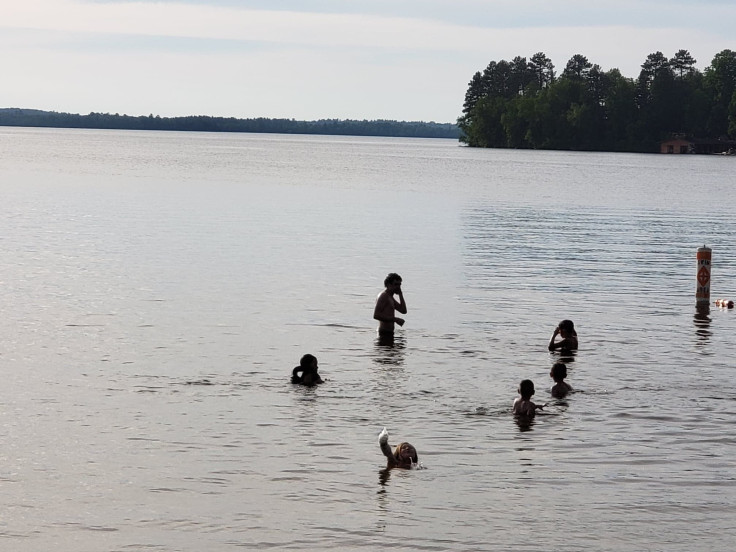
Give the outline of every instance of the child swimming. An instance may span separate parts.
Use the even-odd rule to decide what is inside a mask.
[[[323,383],[323,381],[318,372],[318,362],[315,356],[310,354],[305,354],[300,360],[300,365],[293,369],[291,381],[294,384],[300,384],[310,386]]]
[[[387,465],[387,469],[394,468],[400,468],[409,469],[418,464],[418,457],[417,452],[413,445],[407,442],[403,442],[396,446],[393,452],[388,444],[388,431],[384,427],[382,431],[379,435],[379,444],[382,451],[388,460]]]
[[[550,376],[555,382],[551,389],[551,395],[556,398],[563,398],[569,393],[573,391],[572,387],[563,380],[567,377],[567,368],[564,363],[558,362],[553,365],[550,372]]]
[[[555,329],[548,345],[549,352],[558,349],[567,351],[576,350],[578,349],[578,341],[577,334],[574,327],[574,323],[570,320],[565,319],[561,321]],[[562,339],[555,343],[555,338],[559,335]]]
[[[537,409],[542,409],[544,405],[537,405],[531,401],[531,398],[535,393],[533,381],[526,379],[521,381],[518,390],[520,397],[516,398],[513,404],[512,410],[515,415],[527,417],[534,417]]]

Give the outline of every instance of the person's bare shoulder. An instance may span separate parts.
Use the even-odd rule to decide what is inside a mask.
[[[386,302],[387,298],[387,292],[388,291],[384,290],[377,295],[376,300],[376,305],[380,305]]]

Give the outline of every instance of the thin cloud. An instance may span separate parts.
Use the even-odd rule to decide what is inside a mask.
[[[279,9],[268,9],[274,3],[253,1],[246,3],[223,0],[215,2],[87,2],[79,0],[25,0],[5,8],[0,23],[0,46],[4,53],[4,87],[0,88],[0,107],[31,107],[84,113],[89,111],[173,115],[204,114],[241,117],[352,118],[454,121],[460,113],[466,86],[475,71],[481,71],[491,61],[546,52],[560,72],[570,57],[579,52],[606,70],[617,66],[625,76],[635,77],[648,53],[659,51],[670,57],[679,49],[688,49],[703,70],[718,51],[730,47],[731,33],[723,34],[719,29],[736,18],[736,6],[711,2],[684,10],[658,1],[632,2],[452,1],[356,2],[325,0],[318,2],[278,2]]]
[[[469,52],[519,33],[519,26],[506,27],[499,25],[498,19],[509,13],[518,14],[520,9],[504,8],[496,19],[485,24],[457,24],[419,17],[405,17],[341,13],[314,13],[299,11],[256,10],[214,5],[176,3],[146,2],[89,3],[70,0],[28,0],[6,11],[1,26],[83,33],[104,33],[191,38],[338,47],[403,48],[432,51],[437,50]],[[538,17],[525,17],[524,33],[542,33],[549,38],[562,39],[573,29],[612,29],[625,28],[632,32],[656,32],[657,28],[668,27],[666,15],[653,20],[642,16],[625,24],[614,24],[621,18],[599,18],[575,25],[576,19],[580,20],[579,10],[606,9],[619,14],[626,11],[626,4],[598,3],[572,1],[561,3],[573,8],[561,21],[557,10],[556,23],[534,24]],[[532,2],[536,14],[549,12],[551,3]],[[658,5],[658,2],[636,3],[638,13],[642,15],[642,4]],[[670,32],[687,32],[687,28],[679,28],[670,24]],[[736,7],[729,10],[736,17]],[[657,25],[649,25],[648,21],[656,21]]]

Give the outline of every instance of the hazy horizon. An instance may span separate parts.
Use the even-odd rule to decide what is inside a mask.
[[[133,117],[147,117],[151,115],[155,117],[170,118],[199,117],[226,118],[232,118],[244,120],[253,119],[288,120],[292,120],[300,122],[311,122],[335,120],[344,121],[369,122],[389,121],[390,122],[432,124],[445,125],[447,124],[456,125],[458,121],[426,121],[399,119],[357,119],[330,117],[325,117],[318,119],[298,119],[287,117],[263,117],[259,116],[245,117],[215,116],[202,113],[170,116],[166,116],[155,113],[139,114],[135,114],[116,112],[73,112],[59,111],[33,107],[5,106],[1,106],[0,110],[13,110],[34,111],[46,113],[57,113],[62,114],[86,116],[92,113],[97,113],[105,115],[113,115]]]

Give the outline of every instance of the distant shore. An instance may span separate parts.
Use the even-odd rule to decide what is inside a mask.
[[[292,119],[280,119],[262,118],[244,119],[202,116],[165,117],[151,115],[145,116],[134,116],[104,113],[91,113],[85,115],[21,108],[0,108],[0,126],[102,129],[175,131],[263,133],[335,135],[436,138],[460,139],[460,131],[457,125],[452,123],[416,122],[385,120],[355,120],[325,119],[314,121],[300,121]]]

